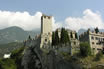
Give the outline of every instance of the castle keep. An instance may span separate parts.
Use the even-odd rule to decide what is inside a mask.
[[[51,45],[52,41],[52,16],[47,16],[43,14],[41,17],[41,41],[40,48],[47,48]]]

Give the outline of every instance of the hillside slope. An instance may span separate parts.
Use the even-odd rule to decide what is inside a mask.
[[[4,29],[0,30],[0,44],[3,44],[13,42],[20,42],[24,40],[30,35],[33,37],[36,37],[34,36],[40,32],[27,31],[24,31],[24,30],[18,27],[14,26],[15,27],[11,27]]]

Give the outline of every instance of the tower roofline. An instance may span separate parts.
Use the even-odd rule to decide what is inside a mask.
[[[47,17],[51,17],[53,16],[45,15],[47,14],[43,14],[41,15]]]

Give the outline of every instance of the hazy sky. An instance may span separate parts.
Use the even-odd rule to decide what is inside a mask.
[[[87,26],[85,29],[90,28],[88,27],[92,27],[99,26],[100,28],[104,28],[102,27],[104,23],[103,21],[104,19],[104,0],[0,0],[0,25],[1,25],[0,27],[1,29],[7,27],[16,25],[17,26],[23,27],[23,29],[28,30],[36,29],[34,28],[28,29],[28,22],[30,27],[34,22],[38,27],[35,28],[39,28],[39,25],[41,24],[36,24],[41,22],[36,20],[37,17],[39,21],[40,15],[41,17],[41,13],[45,13],[46,14],[51,15],[55,18],[53,20],[55,24],[54,23],[55,29],[58,25],[59,27],[64,26],[68,28],[70,28],[74,30],[78,30],[79,29],[84,25],[84,27]],[[75,27],[75,28],[72,28],[74,23]],[[79,28],[76,28],[77,26]],[[35,27],[34,25],[33,27]],[[25,18],[26,17],[28,18]]]

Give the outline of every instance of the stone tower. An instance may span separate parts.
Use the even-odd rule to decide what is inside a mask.
[[[52,16],[47,16],[43,14],[41,17],[41,41],[40,48],[49,48],[50,45],[51,47],[52,39]]]

